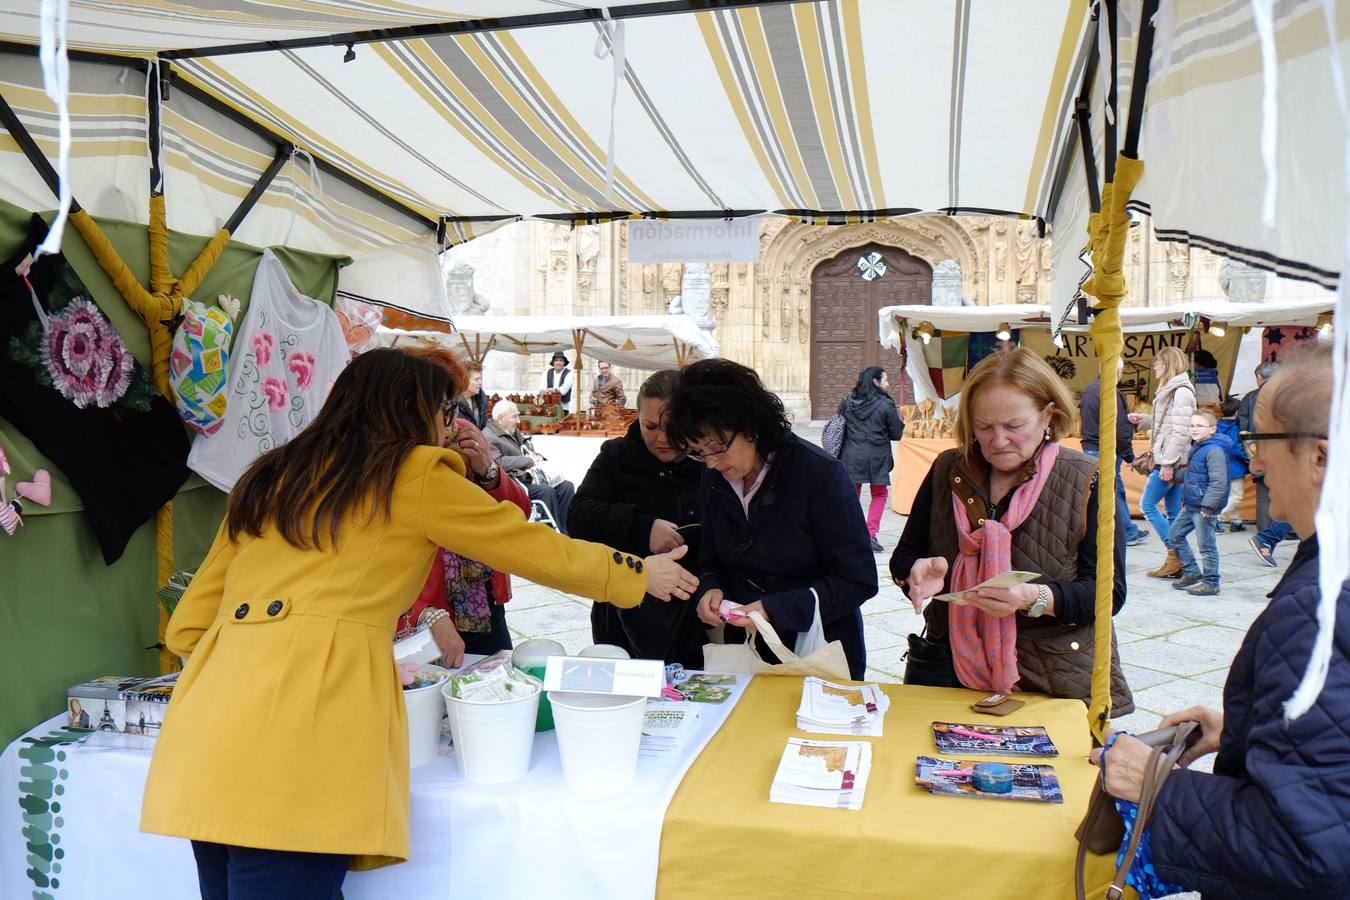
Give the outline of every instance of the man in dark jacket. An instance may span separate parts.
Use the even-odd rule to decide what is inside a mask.
[[[1211,412],[1202,409],[1191,417],[1192,448],[1184,478],[1183,497],[1184,509],[1175,520],[1168,540],[1182,565],[1182,574],[1173,584],[1173,589],[1184,590],[1195,596],[1213,596],[1219,593],[1219,561],[1215,525],[1229,497],[1228,460],[1233,445],[1227,436],[1216,433],[1217,420]],[[1203,568],[1199,565],[1187,539],[1193,530],[1196,534],[1199,551],[1203,559]]]
[[[1319,549],[1315,518],[1323,489],[1344,489],[1326,482],[1329,414],[1333,390],[1330,349],[1317,348],[1304,362],[1294,361],[1263,390],[1252,431],[1264,433],[1251,457],[1252,470],[1264,473],[1271,490],[1271,514],[1290,522],[1304,539],[1264,611],[1254,621],[1231,666],[1224,690],[1223,711],[1196,706],[1164,717],[1161,727],[1192,721],[1201,725],[1201,739],[1181,760],[1183,765],[1217,750],[1212,774],[1187,768],[1173,771],[1159,793],[1149,834],[1157,876],[1183,889],[1199,891],[1208,900],[1342,900],[1350,884],[1350,700],[1350,582],[1339,586],[1334,623],[1319,624]],[[1149,750],[1142,742],[1121,734],[1107,751],[1106,788],[1116,798],[1138,802]],[[1290,717],[1286,706],[1309,667],[1322,626],[1331,630],[1325,681],[1302,716]],[[1292,432],[1310,436],[1293,439],[1275,436]]]
[[[638,418],[624,437],[606,440],[578,489],[567,520],[570,537],[599,542],[638,557],[668,551],[681,544],[689,544],[689,557],[696,559],[699,550],[698,497],[703,466],[670,447],[662,425],[666,404],[678,372],[665,369],[650,376],[640,388],[637,401]],[[622,647],[634,658],[658,659],[701,670],[706,633],[691,600],[663,603],[649,598],[637,607],[621,610],[609,603],[594,603],[591,609],[592,640]]]
[[[1127,547],[1142,544],[1152,534],[1148,530],[1139,528],[1131,518],[1121,475],[1122,464],[1134,461],[1133,443],[1134,425],[1128,420],[1128,410],[1122,393],[1117,388],[1116,451],[1116,519],[1125,525]],[[1095,457],[1100,457],[1100,378],[1093,380],[1085,389],[1080,398],[1080,414],[1083,452]],[[1118,374],[1123,371],[1123,361],[1118,364]]]

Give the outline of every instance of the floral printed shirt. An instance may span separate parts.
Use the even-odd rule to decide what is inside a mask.
[[[348,362],[347,343],[338,317],[327,305],[297,293],[282,265],[270,251],[264,252],[259,264],[248,309],[234,343],[229,362],[229,386],[223,426],[212,434],[196,436],[187,464],[211,484],[227,492],[258,456],[297,435],[316,416],[334,380]]]

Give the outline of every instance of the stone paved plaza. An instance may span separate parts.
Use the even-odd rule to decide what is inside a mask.
[[[1287,541],[1277,549],[1280,568],[1265,567],[1248,545],[1246,533],[1220,535],[1222,594],[1204,599],[1171,589],[1171,580],[1148,578],[1144,573],[1158,566],[1165,552],[1155,535],[1145,544],[1127,550],[1128,600],[1115,620],[1123,665],[1138,707],[1134,714],[1117,720],[1116,726],[1134,731],[1151,729],[1165,713],[1200,703],[1220,708],[1226,672],[1251,622],[1265,606],[1267,593],[1273,588],[1297,545]],[[863,606],[870,679],[886,682],[902,681],[906,635],[918,631],[923,623],[889,577],[888,560],[906,521],[888,508],[879,539],[887,551],[877,554],[880,592]],[[588,616],[590,602],[516,578],[513,601],[507,607],[508,624],[516,640],[548,636],[574,652],[591,643]],[[576,463],[567,467],[578,482],[586,468]],[[817,440],[819,429],[802,428],[799,434]],[[1207,768],[1211,760],[1205,759],[1197,767]]]

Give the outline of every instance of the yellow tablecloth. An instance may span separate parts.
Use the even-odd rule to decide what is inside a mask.
[[[803,681],[795,677],[755,677],[735,710],[684,778],[667,811],[662,834],[657,896],[674,900],[697,898],[941,898],[1073,898],[1074,832],[1086,809],[1096,772],[1085,759],[1091,743],[1082,702],[1020,694],[1027,706],[1010,717],[978,716],[967,707],[981,695],[973,691],[883,684],[891,700],[883,738],[839,738],[874,741],[873,766],[862,811],[770,804],[770,784],[788,736],[830,738],[797,731],[794,726]],[[934,720],[1046,726],[1061,755],[1051,760],[1061,783],[1065,803],[1051,804],[934,796],[913,785],[915,756],[936,755],[929,727]],[[1113,873],[1114,858],[1089,856],[1088,883],[1100,898]]]
[[[954,440],[943,438],[931,439],[905,438],[895,444],[895,463],[891,477],[891,504],[894,511],[901,515],[909,515],[913,499],[937,456],[942,452],[957,446]],[[1125,486],[1127,503],[1133,518],[1140,519],[1139,511],[1140,499],[1148,476],[1141,475],[1127,465],[1122,467],[1122,476]],[[1245,521],[1255,521],[1255,489],[1249,476],[1246,480],[1244,497],[1239,509],[1239,513]],[[1148,439],[1135,439],[1134,446],[1136,456],[1147,451],[1150,445]],[[1060,443],[1072,449],[1081,449],[1081,440],[1067,437]]]

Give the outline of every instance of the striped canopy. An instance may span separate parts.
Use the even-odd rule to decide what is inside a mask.
[[[343,288],[413,306],[431,277],[432,231],[444,220],[447,242],[467,240],[519,215],[581,220],[636,214],[725,216],[767,210],[819,222],[845,222],[931,210],[996,212],[1042,218],[1061,236],[1055,301],[1070,300],[1083,269],[1074,261],[1087,209],[1072,110],[1097,33],[1089,0],[612,0],[602,14],[570,0],[441,0],[409,4],[358,0],[70,0],[70,45],[104,57],[74,65],[72,184],[92,213],[143,220],[147,190],[145,73],[121,63],[164,59],[173,73],[163,118],[170,225],[210,234],[229,214],[284,139],[310,154],[289,163],[237,236],[257,244],[279,243],[358,256]],[[1278,163],[1286,185],[1277,229],[1260,223],[1260,58],[1248,0],[1196,0],[1179,6],[1153,88],[1168,116],[1146,116],[1146,177],[1136,196],[1157,214],[1159,231],[1246,250],[1249,258],[1327,282],[1339,272],[1339,202],[1309,214],[1303,201],[1336,152],[1340,123],[1324,68],[1328,45],[1318,0],[1287,0],[1276,5],[1282,108],[1290,110]],[[32,55],[0,55],[0,89],[50,157],[55,157],[53,113]],[[26,206],[51,207],[50,194],[12,144],[0,137],[0,176]],[[31,48],[38,42],[38,0],[10,0],[0,11],[0,38]],[[1133,46],[1142,0],[1121,0],[1119,116],[1125,119]],[[1093,125],[1102,134],[1101,92],[1095,92]],[[412,260],[427,274],[394,278]]]

